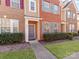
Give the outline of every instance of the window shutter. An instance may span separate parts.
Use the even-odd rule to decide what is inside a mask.
[[[24,9],[24,0],[20,0],[20,8],[23,9]]]
[[[6,6],[10,6],[10,0],[5,0]]]

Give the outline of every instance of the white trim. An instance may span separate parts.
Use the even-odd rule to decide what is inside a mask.
[[[25,16],[24,18],[25,18],[25,40],[26,42],[29,42],[29,36],[28,36],[29,34],[28,34],[29,32],[28,32],[28,28],[30,27],[28,26],[29,24],[28,24],[28,21],[36,21],[38,23],[38,26],[37,26],[37,39],[36,40],[40,40],[40,20],[42,20],[42,18],[34,18],[34,17]],[[29,20],[29,19],[32,19],[32,20]],[[33,20],[34,19],[34,20]],[[35,19],[36,19],[36,20]],[[38,20],[37,20],[38,19]]]
[[[39,21],[43,19],[41,18],[37,18],[33,17],[25,16],[25,19],[29,20],[30,18],[30,21]]]
[[[10,32],[13,33],[13,20],[11,18],[10,23]]]
[[[28,31],[28,21],[25,17],[25,41],[28,42],[29,42]]]
[[[40,21],[38,21],[38,22],[37,26],[38,24],[37,29],[37,39],[40,40],[40,34],[41,34],[40,30],[41,24],[40,26]]]

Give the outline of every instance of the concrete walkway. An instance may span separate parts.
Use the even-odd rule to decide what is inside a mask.
[[[66,59],[79,59],[79,52],[77,53],[75,53],[70,56],[63,58]]]
[[[50,53],[47,49],[42,46],[39,42],[35,41],[31,41],[30,43],[32,48],[34,51],[37,59],[56,59],[56,57]]]

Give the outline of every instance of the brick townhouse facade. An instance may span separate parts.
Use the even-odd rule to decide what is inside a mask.
[[[71,0],[64,0],[66,1],[60,3],[62,4],[61,7],[61,32],[77,32],[77,20],[76,7],[74,0],[69,1]]]
[[[59,6],[60,1],[58,0],[40,0],[40,17],[43,19],[40,20],[41,32],[41,39],[43,39],[43,34],[47,33],[60,32],[61,30],[61,13],[60,4]]]
[[[9,32],[14,33],[21,32],[25,34],[25,41],[28,42],[31,40],[42,40],[43,38],[43,34],[48,33],[59,32],[63,31],[62,32],[66,31],[67,32],[72,31],[76,31],[77,26],[75,25],[77,25],[76,18],[76,12],[75,7],[73,3],[70,3],[66,8],[62,9],[61,10],[60,0],[0,0],[0,33]],[[61,18],[62,16],[60,15],[62,14],[66,16],[65,19],[66,17],[66,22],[64,18],[62,18],[62,21]],[[62,11],[66,12],[67,15],[65,15],[66,14],[61,11],[64,10]],[[71,26],[74,29],[72,30],[71,31]],[[73,19],[70,18],[71,17],[73,16]],[[67,18],[68,16],[69,18]]]
[[[61,13],[60,11],[59,0],[0,0],[0,33],[5,32],[10,32],[12,33],[21,32],[25,33],[25,41],[27,42],[31,40],[36,40],[34,39],[39,40],[41,40],[43,38],[43,34],[45,33],[56,32],[60,32],[61,28],[60,29],[61,23],[60,25],[61,21],[61,18],[60,13]]]

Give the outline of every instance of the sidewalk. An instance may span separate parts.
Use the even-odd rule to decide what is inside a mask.
[[[79,52],[77,53],[75,53],[70,56],[63,58],[66,59],[79,59]]]
[[[34,51],[37,59],[56,59],[56,57],[50,53],[47,49],[42,46],[39,42],[35,41],[31,41],[30,43],[32,48]]]

